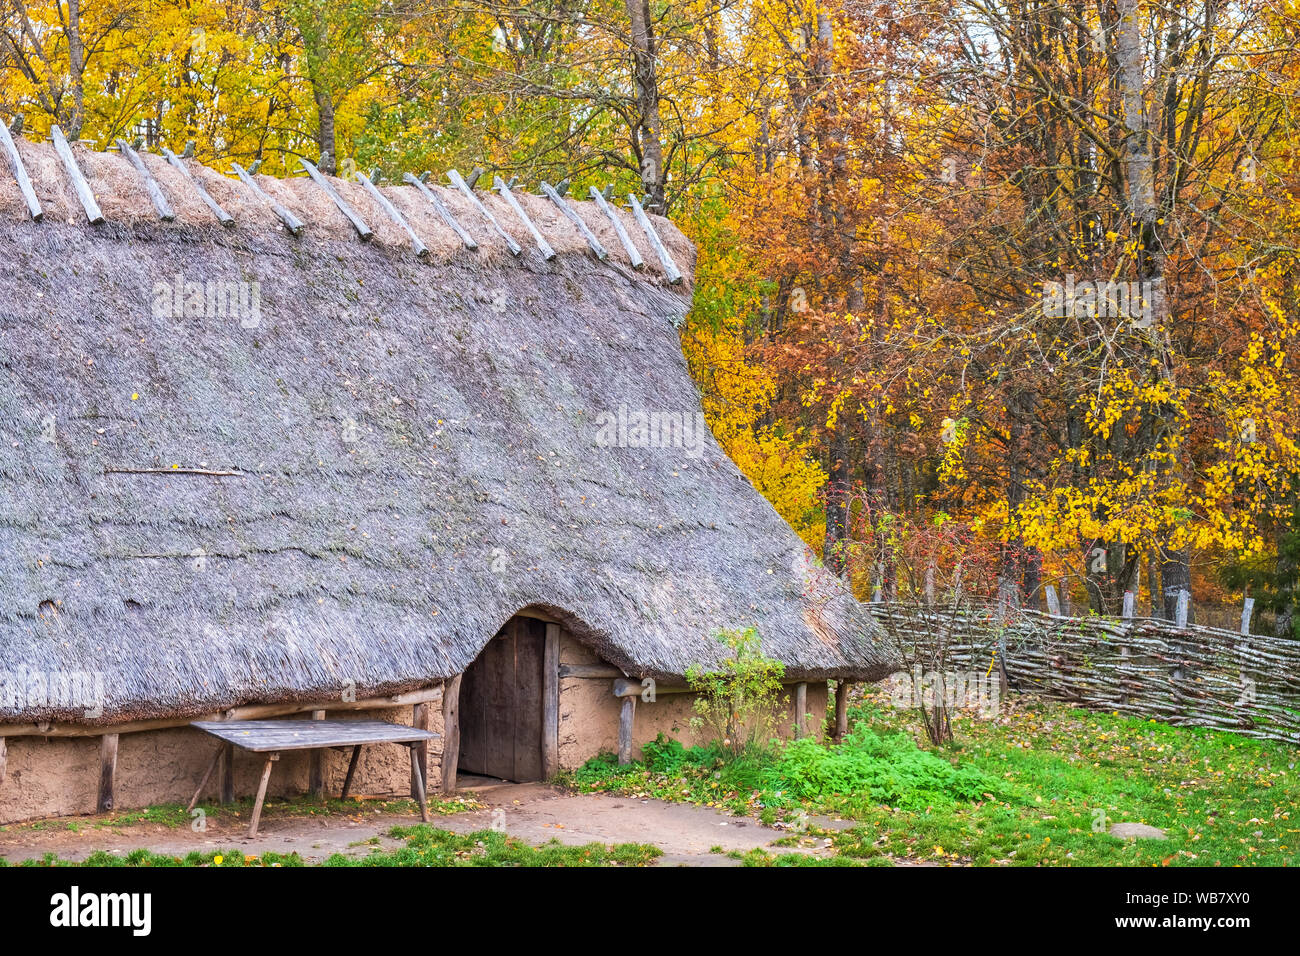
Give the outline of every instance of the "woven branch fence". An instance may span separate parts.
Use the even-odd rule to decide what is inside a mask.
[[[1181,628],[1165,620],[1054,616],[1036,610],[978,607],[955,611],[873,602],[870,609],[892,638],[912,645],[933,646],[937,640],[947,642],[950,665],[983,673],[1001,658],[1011,690],[1040,693],[1088,709],[1154,718],[1171,725],[1206,727],[1300,746],[1300,641],[1193,625]]]

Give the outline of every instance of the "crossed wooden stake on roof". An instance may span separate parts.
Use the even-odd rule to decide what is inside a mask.
[[[103,223],[104,217],[59,125],[50,127],[54,147],[91,224]],[[0,140],[33,221],[41,221],[43,211],[9,129],[0,122]],[[166,195],[134,148],[119,138],[115,146],[137,171],[161,221],[173,221],[176,215]],[[482,170],[476,170],[469,183],[454,168],[448,172],[448,181],[463,195],[517,257],[523,249],[474,193],[473,185]],[[355,178],[390,220],[406,233],[417,257],[426,258],[429,250],[395,206],[364,172],[356,171]],[[351,223],[361,240],[368,241],[374,232],[317,168],[305,158],[299,161],[308,175]],[[601,261],[610,258],[607,250],[564,197],[567,181],[558,189],[543,180],[540,190],[578,229],[593,252]],[[478,243],[442,200],[425,185],[424,179],[407,172],[402,180],[419,191],[469,251],[478,249]],[[636,196],[628,194],[630,208],[661,263],[670,283],[680,283],[683,277]],[[189,149],[180,156],[164,147],[163,157],[180,172],[222,226],[233,227],[236,220],[213,199],[187,165]],[[501,195],[528,231],[544,260],[554,259],[555,252],[512,192],[513,183],[495,176],[493,188]],[[307,225],[263,190],[249,171],[232,161],[232,171],[263,202],[270,207],[292,235],[300,235]],[[607,194],[591,186],[590,195],[602,213],[608,218],[634,270],[644,269],[644,263],[622,223],[607,201]]]

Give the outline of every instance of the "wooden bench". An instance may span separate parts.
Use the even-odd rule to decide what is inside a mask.
[[[394,743],[406,746],[410,751],[412,772],[423,822],[429,821],[425,780],[417,751],[419,745],[438,738],[438,734],[408,726],[377,721],[327,720],[248,720],[244,721],[195,721],[190,725],[222,740],[187,809],[192,811],[228,744],[256,753],[267,754],[248,830],[248,837],[256,837],[272,766],[282,751],[334,748],[353,751],[340,798],[347,799],[362,748],[367,744]]]

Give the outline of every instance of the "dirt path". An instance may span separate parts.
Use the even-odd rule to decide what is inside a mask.
[[[553,839],[572,846],[588,843],[649,843],[664,851],[658,865],[721,866],[739,865],[724,853],[762,848],[774,852],[830,853],[821,847],[775,848],[771,842],[791,834],[745,818],[728,816],[710,808],[598,794],[577,794],[543,784],[498,784],[471,788],[486,809],[433,818],[432,825],[461,834],[495,827],[537,846]],[[327,816],[276,815],[272,806],[264,816],[259,836],[251,841],[244,834],[245,823],[237,819],[210,820],[206,832],[143,822],[109,829],[96,826],[105,817],[85,817],[53,821],[45,829],[15,828],[0,834],[0,852],[11,864],[52,853],[63,859],[83,860],[95,849],[124,854],[141,846],[166,855],[183,855],[196,850],[238,849],[249,855],[296,852],[307,862],[319,862],[334,853],[363,857],[376,846],[389,850],[404,844],[383,835],[394,825],[411,825],[413,817],[365,810],[363,805],[356,814],[334,813]],[[70,822],[78,826],[76,832],[66,828]]]

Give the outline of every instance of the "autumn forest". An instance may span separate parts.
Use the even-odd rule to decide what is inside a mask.
[[[533,190],[541,180],[643,194],[646,208],[669,216],[698,246],[694,308],[679,332],[715,436],[741,469],[829,566],[849,577],[863,599],[902,587],[899,555],[922,555],[946,567],[980,564],[967,586],[1038,607],[1049,583],[1079,607],[1115,615],[1130,591],[1143,614],[1172,618],[1179,593],[1190,590],[1198,621],[1256,595],[1261,628],[1292,634],[1300,592],[1300,411],[1295,400],[1298,316],[1300,8],[1293,0],[1199,0],[1169,5],[1140,0],[680,0],[0,0],[0,114],[35,138],[57,123],[70,139],[182,150],[223,171],[234,161],[277,175],[299,175],[298,156],[340,175],[359,169],[399,183],[404,171],[482,168]]]

